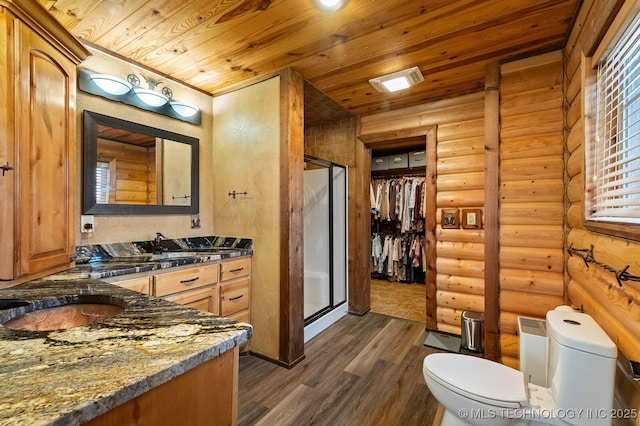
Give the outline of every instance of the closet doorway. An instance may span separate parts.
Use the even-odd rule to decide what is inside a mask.
[[[371,224],[371,311],[391,316],[426,323],[428,328],[431,320],[435,318],[435,301],[435,172],[435,129],[415,130],[415,134],[402,139],[383,140],[368,144],[372,151],[371,186],[372,197]]]

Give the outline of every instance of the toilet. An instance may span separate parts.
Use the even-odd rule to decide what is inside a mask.
[[[575,312],[566,305],[547,312],[546,319],[549,338],[547,360],[547,388],[527,382],[522,372],[496,362],[473,356],[449,353],[436,353],[426,356],[423,362],[423,374],[429,390],[445,409],[442,426],[472,425],[611,425],[610,411],[612,407],[617,351],[615,344],[589,315]]]

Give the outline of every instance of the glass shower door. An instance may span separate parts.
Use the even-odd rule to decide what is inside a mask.
[[[304,188],[304,310],[305,326],[332,312],[335,308],[346,303],[347,298],[346,285],[346,235],[347,231],[346,218],[346,168],[323,160],[305,157]]]

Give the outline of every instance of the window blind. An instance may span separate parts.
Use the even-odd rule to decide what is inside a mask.
[[[108,163],[99,162],[96,168],[96,204],[107,204],[109,201],[109,192],[110,172]]]
[[[640,223],[640,15],[638,15],[604,59],[599,62],[597,72],[597,97],[596,142],[593,158],[593,179],[595,183],[590,215],[590,220],[630,223]]]

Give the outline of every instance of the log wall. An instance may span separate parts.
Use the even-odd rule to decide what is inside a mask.
[[[566,217],[568,228],[567,245],[579,249],[588,249],[593,244],[593,255],[596,260],[617,270],[629,265],[628,273],[640,276],[640,244],[588,231],[584,226],[584,177],[585,143],[589,138],[585,131],[588,126],[585,108],[589,56],[595,51],[601,35],[605,33],[615,13],[621,5],[622,1],[584,1],[576,22],[568,39],[565,51],[565,101],[567,105],[566,123],[568,134],[566,140],[566,169],[568,177],[567,193],[568,205]],[[614,341],[623,355],[628,358],[640,360],[640,321],[638,317],[639,289],[637,283],[625,282],[622,287],[618,285],[613,274],[595,265],[588,268],[583,260],[574,256],[567,259],[568,280],[567,293],[570,304],[592,315]],[[620,405],[639,409],[640,405],[640,389],[619,372],[616,379],[616,398]]]
[[[484,229],[441,229],[441,208],[484,208],[484,92],[465,96],[374,115],[362,117],[358,136],[362,141],[379,140],[379,134],[411,134],[411,129],[422,129],[436,125],[437,152],[436,179],[436,226],[435,230],[436,252],[436,269],[435,282],[426,284],[435,287],[437,305],[436,312],[427,314],[437,318],[437,329],[460,334],[460,317],[463,310],[484,311]]]
[[[500,331],[501,362],[518,368],[519,346],[517,316],[544,318],[547,311],[564,303],[564,255],[563,202],[564,198],[563,129],[563,72],[562,53],[558,51],[501,65],[500,88],[500,204],[499,227]]]
[[[111,176],[110,193],[110,202],[121,204],[157,204],[156,183],[156,173],[155,148],[148,148],[100,139],[98,146],[98,161],[109,163]]]

